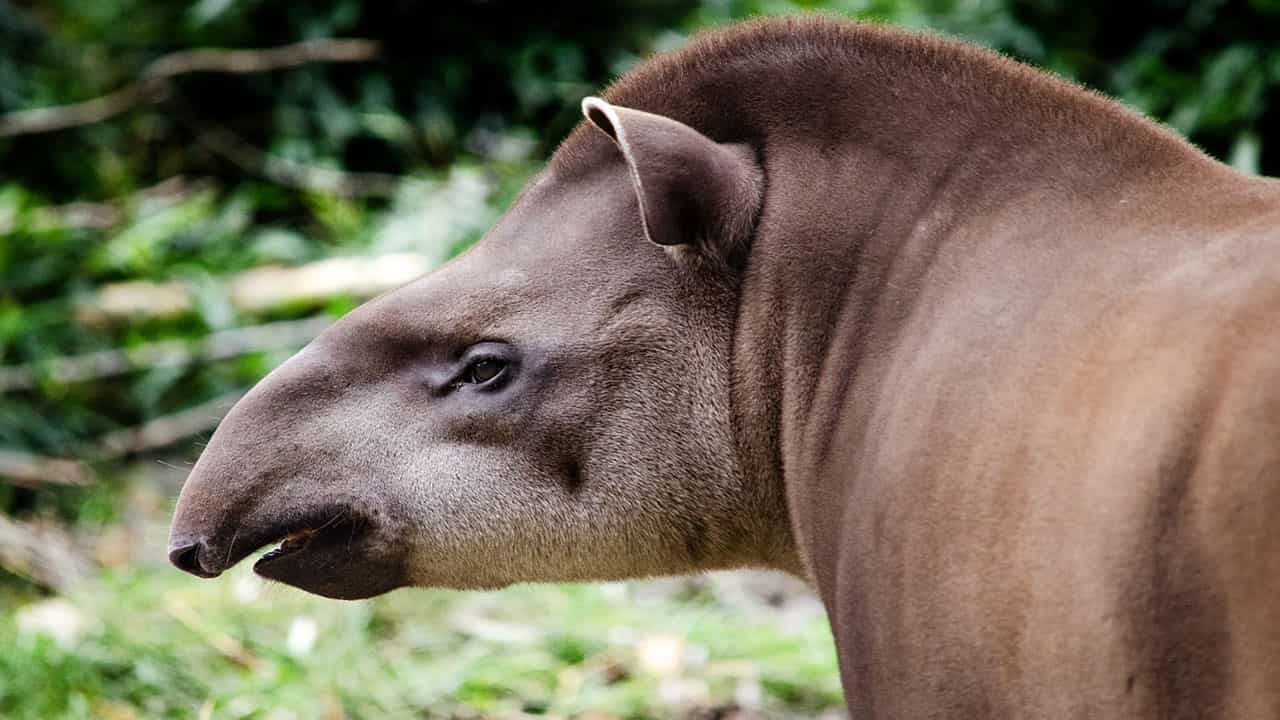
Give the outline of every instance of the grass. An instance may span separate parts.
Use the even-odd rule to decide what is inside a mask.
[[[14,720],[62,718],[266,718],[459,718],[539,716],[596,718],[719,717],[735,707],[742,717],[810,717],[842,708],[831,635],[821,614],[781,613],[728,607],[705,589],[655,592],[652,582],[589,586],[522,586],[490,594],[405,589],[369,602],[332,602],[257,580],[245,564],[217,581],[197,581],[161,567],[131,566],[110,572],[66,601],[86,625],[79,637],[63,643],[27,628],[16,598],[0,601],[0,717]]]

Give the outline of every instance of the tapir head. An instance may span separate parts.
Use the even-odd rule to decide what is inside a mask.
[[[281,543],[254,566],[259,574],[323,596],[362,598],[407,585],[489,588],[517,582],[610,579],[768,562],[760,545],[777,530],[761,510],[763,492],[738,457],[730,398],[738,258],[748,243],[761,205],[762,174],[748,146],[715,141],[679,121],[590,99],[583,103],[587,121],[548,169],[535,179],[498,224],[471,250],[428,276],[355,309],[258,384],[224,419],[182,489],[171,531],[170,560],[184,571],[211,578],[265,545]]]

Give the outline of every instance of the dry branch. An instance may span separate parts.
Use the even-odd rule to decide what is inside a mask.
[[[384,173],[350,172],[304,164],[264,152],[224,128],[201,125],[198,140],[205,148],[229,161],[247,172],[283,186],[307,192],[329,193],[346,198],[373,197],[390,197],[395,193],[400,181],[399,176]]]
[[[0,478],[18,486],[33,487],[49,484],[87,484],[92,478],[86,463],[114,460],[130,454],[144,452],[168,446],[190,437],[213,430],[238,399],[244,395],[243,391],[236,391],[175,413],[153,419],[138,426],[107,433],[89,446],[81,454],[81,460],[40,456],[12,451],[0,451]]]
[[[162,95],[165,83],[159,78],[139,81],[109,94],[79,103],[15,112],[0,116],[0,137],[42,133],[100,122],[122,113],[144,102],[153,101]]]
[[[374,59],[378,53],[378,45],[372,41],[356,39],[318,39],[272,48],[241,50],[217,49],[200,49],[181,51],[162,56],[148,66],[140,79],[106,95],[77,103],[15,112],[0,116],[0,137],[41,133],[96,123],[124,112],[138,105],[159,100],[168,92],[170,79],[181,75],[202,72],[243,74],[264,72],[320,62],[362,62]]]
[[[259,664],[259,659],[238,640],[232,636],[216,629],[207,624],[196,611],[180,599],[176,599],[166,606],[167,613],[228,660],[245,670],[252,671],[256,670]]]
[[[274,322],[256,326],[217,331],[197,340],[172,340],[147,343],[131,348],[113,349],[54,359],[40,366],[32,365],[0,366],[0,393],[35,387],[42,376],[61,384],[108,378],[139,370],[178,367],[226,359],[258,351],[301,347],[332,323],[332,318],[325,315],[298,320]],[[0,475],[4,470],[3,455],[0,455]]]
[[[99,439],[89,454],[90,459],[98,461],[115,459],[131,454],[155,449],[171,445],[185,438],[213,430],[231,407],[245,393],[236,391],[178,412],[151,420],[135,427],[108,433]]]
[[[163,77],[167,78],[198,72],[248,74],[284,69],[314,63],[368,62],[378,57],[379,49],[377,42],[361,39],[315,39],[272,48],[252,49],[195,49],[176,52],[163,56],[152,63],[144,73],[147,78]]]
[[[0,514],[0,566],[41,586],[64,593],[92,572],[93,563],[83,550],[65,530],[53,524],[15,521]]]
[[[52,458],[16,451],[0,450],[0,476],[8,479],[11,484],[26,487],[34,487],[47,484],[74,485],[84,485],[90,481],[90,474],[83,464],[73,460],[58,458]]]
[[[338,296],[371,297],[411,281],[431,270],[431,262],[421,254],[395,253],[373,257],[347,257],[329,258],[293,268],[261,267],[227,278],[225,285],[229,300],[236,309],[245,312],[260,312],[296,302],[315,302]],[[130,281],[106,285],[79,308],[79,317],[81,321],[96,322],[142,316],[156,317],[186,312],[194,308],[194,292],[190,286],[181,282],[156,283],[145,281]]]
[[[78,201],[65,204],[32,208],[24,224],[27,229],[37,232],[64,229],[107,229],[126,220],[128,207],[132,205],[166,206],[175,204],[212,186],[211,181],[201,179],[191,180],[181,175],[176,175],[149,187],[139,190],[124,198],[102,202]],[[16,226],[16,216],[0,216],[0,235],[12,232]]]

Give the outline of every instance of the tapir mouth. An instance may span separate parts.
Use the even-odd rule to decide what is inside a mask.
[[[330,528],[307,528],[290,533],[278,542],[275,547],[268,551],[253,564],[253,571],[257,571],[263,566],[272,562],[292,555],[297,552],[305,551],[315,537],[324,532]]]
[[[279,542],[277,547],[269,551],[255,563],[255,566],[286,556],[303,549],[309,544],[313,536],[320,531],[307,529],[291,533]]]
[[[300,560],[301,556],[325,552],[340,551],[344,548],[350,553],[369,531],[369,524],[349,510],[338,510],[331,513],[329,519],[321,522],[307,521],[286,526],[272,536],[277,538],[274,542],[263,543],[249,552],[271,544],[277,545],[258,559],[254,566],[255,573],[274,579],[272,570],[289,562]]]
[[[176,526],[171,536],[170,559],[180,568],[203,578],[216,577],[256,551],[268,545],[277,545],[255,564],[256,569],[302,554],[331,536],[344,535],[348,544],[371,531],[371,524],[349,506],[326,505],[311,512],[297,513],[269,522],[248,520],[237,522],[232,519],[222,531],[203,536]]]
[[[385,511],[376,508],[366,512],[367,502],[351,503],[326,503],[309,511],[295,512],[262,523],[262,511],[237,526],[231,523],[220,532],[192,542],[193,531],[179,527],[171,538],[170,559],[178,567],[202,578],[216,577],[263,547],[274,546],[255,562],[253,569],[258,576],[327,597],[346,599],[370,597],[404,585],[407,549],[396,524]],[[218,538],[228,538],[226,545]]]

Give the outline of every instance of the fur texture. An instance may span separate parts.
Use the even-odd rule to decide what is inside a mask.
[[[706,36],[638,67],[605,92],[601,117],[576,129],[486,239],[441,270],[355,310],[260,384],[225,419],[183,489],[172,532],[173,561],[196,574],[214,575],[269,541],[306,529],[309,545],[259,566],[261,573],[332,597],[362,597],[407,584],[489,588],[519,581],[604,579],[758,565],[806,576],[829,609],[853,717],[1280,717],[1280,280],[1280,186],[1238,174],[1114,102],[988,52],[925,35],[824,19],[764,20]],[[472,383],[476,358],[503,364],[499,382]],[[661,237],[675,252],[645,239],[650,210]]]

